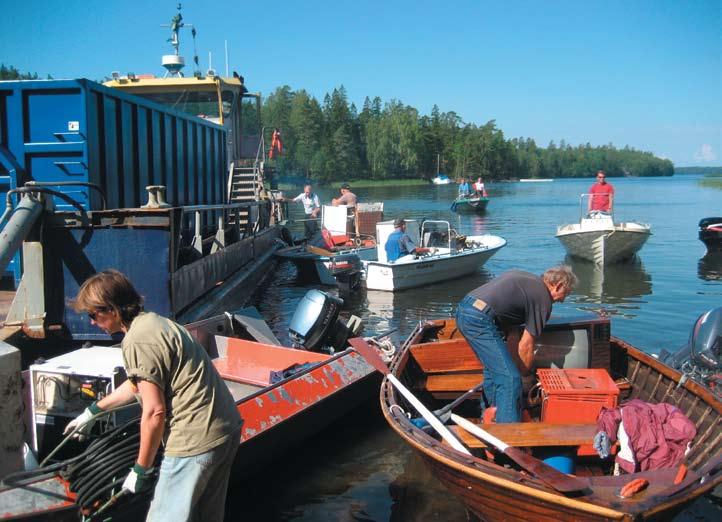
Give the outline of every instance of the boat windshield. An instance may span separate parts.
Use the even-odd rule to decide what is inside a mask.
[[[220,119],[218,98],[215,90],[209,91],[200,91],[180,90],[178,91],[155,93],[145,93],[141,95],[146,98],[189,114],[208,119]],[[223,108],[223,116],[227,117],[231,112],[233,100],[233,91],[226,90],[221,93],[221,105]]]

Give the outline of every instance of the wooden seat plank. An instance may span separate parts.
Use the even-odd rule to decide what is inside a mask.
[[[596,423],[556,424],[537,422],[524,422],[522,423],[504,423],[480,424],[481,428],[513,447],[569,446],[579,446],[591,443],[597,431]],[[468,448],[484,448],[488,445],[458,426],[450,426],[450,428],[462,441]]]
[[[436,375],[427,375],[426,381],[424,386],[426,390],[433,393],[442,392],[464,392],[475,387],[483,381],[483,376],[480,372],[478,373],[440,374]]]
[[[437,342],[414,345],[409,349],[412,356],[425,373],[436,373],[454,371],[481,371],[482,365],[464,338],[457,339],[445,340]]]

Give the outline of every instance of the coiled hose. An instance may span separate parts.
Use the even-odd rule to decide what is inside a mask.
[[[81,454],[66,460],[29,471],[16,473],[5,478],[2,482],[9,484],[51,472],[58,472],[69,484],[69,490],[77,495],[76,503],[83,513],[92,517],[94,511],[107,504],[119,493],[119,489],[137,458],[140,445],[140,418],[136,417],[122,425],[108,430],[93,441]],[[139,501],[147,495],[133,495],[135,501]],[[156,462],[162,457],[160,450]],[[148,488],[151,493],[154,488]]]

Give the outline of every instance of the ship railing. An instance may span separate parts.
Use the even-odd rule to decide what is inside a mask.
[[[614,202],[612,199],[612,208],[609,212],[599,211],[590,211],[589,208],[590,204],[589,202],[593,196],[596,197],[611,197],[607,194],[600,194],[582,193],[579,198],[580,212],[580,221],[585,218],[610,218],[614,219]]]
[[[185,230],[189,230],[192,234],[190,238],[190,248],[196,252],[196,256],[203,256],[214,253],[237,241],[258,233],[269,227],[271,214],[271,201],[256,201],[239,203],[192,205],[179,207],[181,212],[181,221]],[[241,224],[239,220],[234,218],[242,210],[247,211],[248,217],[246,224]]]

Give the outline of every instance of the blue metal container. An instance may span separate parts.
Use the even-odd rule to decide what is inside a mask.
[[[227,132],[217,124],[85,79],[72,80],[26,81],[0,82],[0,195],[29,181],[52,182],[82,181],[99,185],[106,192],[108,208],[136,208],[146,203],[146,185],[165,185],[167,200],[172,206],[226,203],[227,199]],[[88,210],[100,210],[101,202],[98,193],[85,187],[61,187],[61,191],[70,195]],[[20,278],[19,257],[8,268],[18,282]],[[57,209],[72,209],[66,202],[56,199]]]

